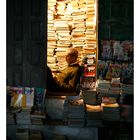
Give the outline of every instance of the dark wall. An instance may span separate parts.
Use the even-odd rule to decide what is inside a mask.
[[[104,39],[113,40],[133,40],[133,0],[98,0],[99,12],[99,23],[98,27],[99,31],[99,40],[106,40]]]

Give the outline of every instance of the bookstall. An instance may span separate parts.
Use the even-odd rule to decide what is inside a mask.
[[[48,17],[47,24],[47,44],[46,61],[48,66],[50,67],[54,74],[64,69],[67,65],[65,59],[66,50],[71,47],[75,48],[79,51],[79,56],[78,60],[83,69],[80,85],[80,91],[79,95],[68,93],[58,93],[48,96],[47,89],[36,87],[24,87],[19,85],[15,87],[7,86],[7,126],[16,125],[16,130],[15,134],[17,139],[36,139],[40,140],[43,139],[43,129],[48,126],[53,125],[59,125],[70,130],[77,128],[84,128],[94,132],[93,128],[97,128],[98,132],[94,138],[100,140],[107,140],[112,139],[115,135],[115,140],[119,140],[122,138],[126,138],[132,140],[133,134],[133,97],[134,93],[133,80],[133,41],[129,40],[98,40],[98,0],[52,0],[48,1],[47,16]],[[52,139],[66,139],[66,135],[56,134],[54,132]]]

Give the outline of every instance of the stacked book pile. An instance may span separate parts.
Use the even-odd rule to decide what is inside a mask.
[[[30,117],[32,125],[33,124],[44,124],[44,120],[46,119],[46,108],[42,106],[43,107],[33,107],[31,111]]]
[[[33,124],[43,124],[44,120],[46,117],[46,109],[44,105],[45,96],[46,94],[46,90],[42,88],[36,88],[35,90],[34,105],[31,110],[30,117],[32,125]]]
[[[54,133],[52,140],[67,140],[66,136],[65,135],[55,134]]]
[[[83,53],[86,54],[92,54],[96,53],[96,15],[95,17],[96,12],[95,1],[91,0],[87,0],[86,3],[86,30],[85,35],[86,35],[85,37],[86,41],[86,45],[83,49]]]
[[[120,108],[118,103],[101,103],[102,111],[102,119],[108,121],[119,121],[120,119]]]
[[[86,126],[90,127],[91,126],[102,126],[102,119],[101,114],[102,116],[101,110],[102,112],[101,107],[100,105],[92,105],[86,104]]]
[[[50,0],[52,1],[48,1],[48,17],[47,30],[48,28],[47,35],[47,63],[49,67],[53,70],[57,70],[58,68],[57,63],[56,65],[56,61],[57,61],[55,56],[54,55],[54,49],[57,47],[56,44],[57,41],[56,30],[54,26],[55,10],[56,10],[55,5],[56,7],[56,0]]]
[[[34,130],[30,129],[30,135],[29,136],[30,140],[43,140],[42,136],[42,132],[39,130]]]
[[[7,118],[7,124],[15,124],[16,122],[16,113],[20,112],[22,109],[21,107],[17,107],[9,106],[11,107],[7,108],[7,115],[6,113],[7,117],[6,120]]]
[[[82,89],[85,90],[94,90],[96,85],[96,84],[93,77],[90,77],[86,76],[82,78]]]
[[[116,86],[111,86],[109,90],[109,92],[108,92],[110,97],[114,97],[119,98],[120,97],[121,89],[118,85],[118,87]]]
[[[122,93],[126,94],[124,93],[129,94],[133,94],[134,90],[134,85],[127,85],[123,84],[121,87],[121,91],[122,89],[121,93],[124,94]]]
[[[79,52],[79,60],[81,64],[82,60],[82,59],[84,55],[94,53],[96,54],[96,5],[95,1],[87,0],[89,1],[81,0],[72,1],[66,0],[60,0],[62,1],[57,0],[53,0],[48,2],[48,22],[47,41],[48,39],[47,46],[47,63],[48,65],[53,71],[58,70],[65,68],[64,59],[65,52],[64,51],[60,52],[60,48],[65,49],[72,47],[77,48]]]
[[[84,56],[84,77],[95,77],[96,69],[95,70],[96,66],[95,65],[96,61],[95,63],[96,58],[96,54],[95,53],[91,54],[89,56],[89,54]]]
[[[106,80],[97,80],[97,87],[96,87],[98,92],[103,93],[108,93],[109,89],[111,85],[110,86],[110,81]]]
[[[96,105],[97,103],[97,92],[94,90],[86,90],[82,92],[83,98],[85,104]]]
[[[68,117],[68,126],[73,127],[83,127],[85,124],[85,111],[83,103],[83,100],[82,99],[80,100],[69,102],[68,106],[69,110]]]
[[[121,118],[126,121],[128,122],[132,122],[133,120],[133,110],[134,106],[133,108],[134,93],[133,95],[134,91],[134,86],[132,85],[122,85],[121,90],[120,104],[121,114]]]
[[[122,85],[121,88],[121,95],[120,102],[125,104],[125,98],[127,97],[131,97],[133,100],[134,86],[132,85]]]
[[[120,82],[120,78],[112,78],[111,81],[111,86],[116,87],[120,87],[121,83]]]
[[[96,82],[97,86],[96,88],[97,90],[98,96],[97,98],[99,105],[102,101],[102,97],[104,97],[109,96],[110,82],[111,81],[103,80],[97,80],[97,84]]]
[[[14,115],[14,114],[9,111],[7,111],[7,112],[6,116],[7,114],[6,120],[7,118],[6,123],[9,124],[15,124]]]
[[[80,100],[72,100],[68,102],[67,106],[68,110],[67,108],[68,112],[67,111],[68,115],[67,113],[68,120],[68,126],[73,127],[83,127],[85,123],[85,111],[83,101],[83,99],[78,99]]]
[[[16,133],[16,140],[29,140],[29,131],[26,127],[25,129],[21,128],[17,128]]]
[[[21,110],[21,112],[16,113],[16,123],[19,124],[31,124],[30,115],[31,109],[27,108],[26,110],[25,108]]]

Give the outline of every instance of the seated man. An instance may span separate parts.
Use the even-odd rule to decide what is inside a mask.
[[[80,79],[81,71],[80,72],[80,67],[77,60],[78,56],[78,51],[74,48],[69,48],[67,51],[66,60],[68,64],[68,66],[61,72],[54,76],[53,76],[51,71],[49,67],[47,65],[47,90],[49,91],[62,92],[60,91],[65,92],[72,92],[76,91],[77,85],[79,83]]]

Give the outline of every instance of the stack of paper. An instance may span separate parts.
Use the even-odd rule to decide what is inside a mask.
[[[98,92],[101,93],[108,93],[110,86],[110,81],[104,80],[97,80],[96,84],[97,82],[97,86],[96,87]]]
[[[67,105],[65,105],[65,108],[67,108],[67,114],[68,112],[67,116],[68,122],[68,126],[73,127],[83,127],[85,123],[85,111],[83,103],[83,100],[81,99],[77,99],[79,100],[72,100],[67,103]]]
[[[16,114],[16,123],[19,124],[31,124],[30,115],[31,110],[29,109],[25,110],[27,109],[22,109],[22,111],[17,113]]]
[[[6,123],[9,124],[15,124],[14,115],[14,114],[9,111],[7,111],[7,112],[6,116],[7,114],[6,120],[7,118]]]
[[[82,92],[83,98],[85,104],[96,105],[97,103],[97,92],[94,90],[86,90]]]
[[[134,92],[134,85],[129,85],[123,84],[121,87],[121,94],[133,94]]]
[[[42,136],[42,132],[39,130],[30,130],[30,135],[29,136],[30,140],[43,140]]]
[[[91,90],[95,89],[95,84],[96,84],[93,78],[94,77],[90,77],[86,76],[88,77],[83,77],[82,82],[82,89],[85,90],[83,89],[87,90]]]
[[[115,97],[119,98],[120,96],[121,91],[120,87],[115,87],[111,86],[109,90],[109,96],[111,97]]]
[[[120,78],[112,78],[111,81],[111,86],[117,87],[115,86],[120,87],[121,82],[120,84]]]
[[[133,105],[134,91],[134,85],[124,85],[124,83],[121,87],[121,91],[120,102],[122,104]]]
[[[45,119],[46,119],[46,116],[47,112],[46,114],[46,109],[43,105],[42,107],[33,107],[30,114],[31,123],[34,124],[43,124]]]
[[[89,126],[102,126],[102,122],[101,117],[102,119],[101,115],[101,110],[102,112],[101,107],[100,105],[90,105],[86,104],[86,125]]]
[[[118,103],[109,104],[101,103],[102,110],[103,110],[102,114],[102,118],[103,120],[112,121],[119,121],[120,119],[120,108]]]
[[[17,128],[16,133],[16,140],[28,140],[29,138],[29,130],[25,128],[26,129],[21,128]]]
[[[66,56],[64,52],[57,51],[57,49],[63,48],[68,49],[66,48],[72,47],[77,48],[79,52],[79,63],[82,63],[82,59],[84,55],[89,54],[96,54],[96,9],[96,5],[95,1],[91,0],[70,0],[72,1],[66,0],[53,0],[48,2],[48,22],[47,41],[48,39],[47,46],[47,63],[51,69],[51,70],[55,71],[56,70],[62,70],[65,66],[64,62],[61,57],[64,56],[62,57]],[[52,57],[57,56],[52,61],[51,57],[54,58]]]
[[[61,134],[57,135],[59,134],[54,134],[52,140],[66,140],[67,139],[65,135],[59,135]]]
[[[96,19],[95,15],[96,7],[93,6],[95,5],[94,1],[90,0],[87,0],[86,3],[86,18],[87,16],[86,21],[86,33],[85,31],[86,37],[86,45],[83,51],[84,54],[95,53],[96,53]]]

